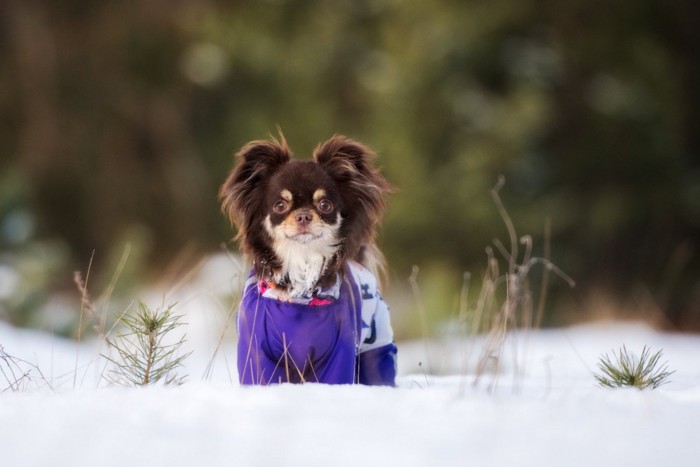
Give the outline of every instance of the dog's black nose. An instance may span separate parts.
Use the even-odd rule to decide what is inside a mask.
[[[295,221],[299,224],[303,226],[304,226],[310,223],[313,219],[311,212],[307,210],[300,210],[302,211],[298,211],[295,215]]]

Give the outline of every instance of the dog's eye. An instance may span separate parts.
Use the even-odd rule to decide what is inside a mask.
[[[273,211],[277,214],[282,214],[286,213],[289,209],[289,204],[287,201],[283,200],[277,200],[273,206]]]
[[[333,205],[330,201],[326,199],[321,199],[323,200],[320,200],[317,206],[318,209],[320,213],[326,214],[330,213],[333,209]]]

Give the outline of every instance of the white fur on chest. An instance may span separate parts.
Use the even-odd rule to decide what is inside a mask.
[[[282,269],[274,278],[275,282],[280,282],[287,276],[290,282],[289,295],[294,298],[307,297],[311,296],[318,281],[329,264],[333,256],[337,252],[339,241],[336,236],[341,220],[340,214],[336,223],[332,225],[325,224],[316,231],[316,236],[307,241],[301,241],[287,236],[282,228],[276,228],[272,226],[268,216],[265,220],[265,227],[273,238],[273,248],[282,265]]]

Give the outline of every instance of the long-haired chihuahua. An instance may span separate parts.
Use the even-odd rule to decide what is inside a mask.
[[[249,142],[236,155],[236,163],[220,190],[222,210],[237,227],[241,250],[252,258],[253,269],[244,289],[238,316],[238,371],[241,384],[256,384],[314,382],[337,384],[395,385],[397,352],[390,323],[388,309],[379,292],[376,276],[384,261],[375,243],[376,227],[383,215],[386,195],[393,189],[373,164],[376,154],[364,145],[343,136],[334,136],[314,149],[313,160],[295,160],[282,135],[278,139]]]

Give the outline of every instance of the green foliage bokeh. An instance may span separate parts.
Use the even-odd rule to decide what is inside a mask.
[[[683,328],[700,326],[700,242],[700,78],[698,4],[691,1],[525,1],[271,0],[257,2],[171,1],[150,2],[9,0],[0,4],[0,181],[0,262],[15,267],[33,242],[58,242],[65,270],[84,268],[93,252],[117,258],[126,240],[135,244],[144,268],[157,271],[182,251],[212,252],[233,235],[218,209],[217,190],[231,166],[233,153],[248,140],[263,138],[281,128],[298,157],[306,157],[317,143],[340,132],[376,148],[385,174],[399,190],[392,198],[380,240],[393,276],[403,280],[415,263],[459,288],[462,270],[478,274],[484,262],[484,247],[506,232],[488,193],[500,174],[507,178],[503,199],[520,232],[532,235],[541,255],[545,220],[551,219],[551,259],[580,284],[575,291],[566,291],[570,315],[597,290],[634,306],[643,299],[660,309],[664,323]],[[25,301],[6,306],[15,322],[32,307]],[[45,271],[42,288],[62,288],[62,278]],[[552,293],[554,304],[564,291],[555,284]],[[549,322],[570,320],[550,311]],[[23,224],[30,233],[17,235]]]

